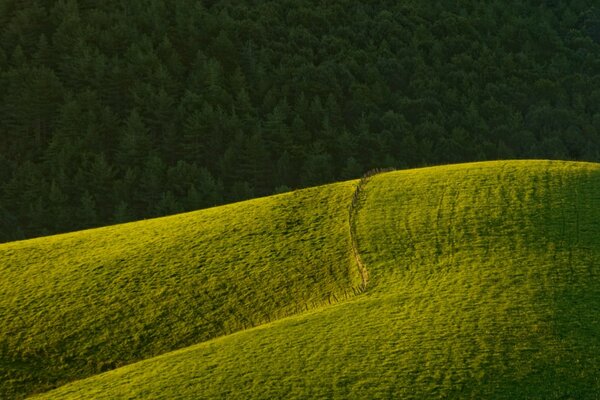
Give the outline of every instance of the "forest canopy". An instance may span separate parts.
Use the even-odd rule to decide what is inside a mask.
[[[409,167],[467,161],[516,158],[544,158],[600,161],[600,9],[593,0],[525,2],[517,1],[335,1],[285,0],[281,1],[109,0],[101,2],[86,0],[0,0],[0,242],[176,213],[358,176],[374,167]]]

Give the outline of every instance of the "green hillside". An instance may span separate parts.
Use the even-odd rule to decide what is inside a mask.
[[[371,277],[368,293],[351,301],[228,336],[69,385],[49,394],[49,398],[132,397],[266,398],[277,397],[318,398],[421,398],[438,397],[489,398],[595,398],[600,388],[597,368],[600,351],[600,285],[597,264],[600,259],[600,165],[550,162],[510,162],[464,165],[405,171],[377,176],[368,184],[357,224],[359,245]]]
[[[326,294],[361,284],[349,247],[347,211],[355,181],[166,219],[0,246],[1,250],[22,264],[2,268],[13,274],[3,283],[2,302],[9,305],[13,320],[28,304],[29,324],[45,317],[38,335],[23,329],[3,332],[3,365],[23,342],[59,337],[52,353],[37,353],[37,365],[13,362],[12,375],[27,369],[33,380],[40,378],[40,360],[60,360],[67,342],[78,360],[105,355],[87,344],[87,339],[62,329],[63,322],[50,311],[67,303],[54,288],[74,269],[73,257],[85,257],[73,244],[59,250],[50,247],[93,233],[97,247],[121,230],[127,239],[138,225],[166,238],[174,246],[191,246],[190,233],[166,223],[214,215],[213,226],[220,230],[218,218],[231,218],[234,210],[275,202],[281,208],[270,207],[271,215],[307,216],[298,232],[310,231],[312,242],[303,242],[295,233],[285,236],[277,225],[256,216],[256,220],[273,228],[259,238],[241,235],[266,250],[262,272],[275,280],[296,264],[286,256],[273,262],[284,237],[315,260],[307,275],[314,278],[293,280],[294,293],[276,283],[263,287],[254,307],[270,310],[275,299],[297,297],[313,291],[320,293],[308,311],[224,336],[71,383],[44,394],[38,398],[143,398],[406,398],[597,399],[600,392],[600,164],[544,161],[509,161],[436,167],[381,174],[370,179],[363,190],[356,218],[357,244],[370,276],[366,292],[329,305]],[[133,334],[143,326],[138,313],[124,314],[112,325],[114,315],[100,306],[91,312],[78,314],[92,321],[96,314],[105,332],[114,331],[121,336],[90,336],[101,345],[113,345],[116,351],[129,350],[123,331],[112,326],[130,327]],[[161,271],[159,262],[147,257],[148,268],[135,267],[140,293],[112,287],[111,296],[133,299],[147,292],[142,286],[151,284],[145,271]],[[147,322],[146,349],[168,340],[166,324],[157,318]],[[129,254],[152,251],[160,258],[162,242],[154,241],[144,240]],[[49,272],[45,280],[31,261],[35,253],[45,262],[47,271],[58,270],[61,281]],[[240,253],[244,242],[232,241],[215,251],[207,244],[204,251]],[[227,299],[239,299],[238,283],[229,281],[223,293]],[[76,378],[72,370],[58,366],[52,373],[64,380]],[[181,330],[197,323],[197,315],[182,315]],[[219,279],[235,279],[248,269],[242,268],[218,275]],[[29,382],[18,389],[24,394],[44,387]],[[89,289],[88,282],[102,279],[79,275],[78,284]],[[173,298],[171,307],[182,312],[192,308]],[[170,255],[171,273],[185,269]],[[49,257],[66,261],[60,266],[46,261]],[[17,387],[15,382],[3,385],[4,393]],[[212,317],[224,318],[218,310]],[[84,319],[78,328],[87,329]]]
[[[88,376],[133,362],[346,298],[361,286],[362,280],[357,266],[350,255],[347,205],[351,200],[354,184],[347,182],[170,217],[56,236],[0,245],[0,398],[5,399],[46,390],[67,381]]]

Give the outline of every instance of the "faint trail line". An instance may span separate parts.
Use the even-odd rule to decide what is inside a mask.
[[[395,170],[394,168],[388,168],[384,169],[377,169],[371,170],[364,174],[359,181],[353,194],[349,209],[349,228],[352,253],[358,267],[361,278],[361,283],[357,291],[355,288],[356,295],[365,291],[368,283],[369,277],[368,271],[361,257],[358,249],[358,245],[356,229],[356,218],[361,206],[361,195],[365,188],[371,177],[378,174]]]

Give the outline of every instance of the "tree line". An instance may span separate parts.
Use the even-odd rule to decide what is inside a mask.
[[[0,0],[0,242],[176,213],[358,176],[376,167],[410,168],[423,165],[506,158],[552,158],[600,161],[600,10],[593,0],[528,2],[508,1],[415,2],[342,0],[334,3],[304,0],[262,1],[133,0],[97,2],[86,0]]]

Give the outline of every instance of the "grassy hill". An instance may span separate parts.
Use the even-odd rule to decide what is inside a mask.
[[[85,377],[129,363],[257,325],[351,296],[362,283],[358,268],[351,258],[347,207],[353,192],[354,183],[348,182],[164,218],[0,245],[0,398],[5,399],[45,390],[73,379]]]
[[[329,293],[350,293],[351,287],[360,287],[360,277],[349,247],[347,212],[354,182],[316,188],[287,195],[173,217],[172,222],[214,214],[213,228],[205,230],[207,236],[227,218],[238,208],[257,209],[261,202],[278,202],[277,212],[287,216],[306,215],[299,232],[311,231],[313,241],[294,240],[298,233],[285,236],[277,223],[254,242],[257,248],[267,248],[264,258],[279,254],[282,239],[299,244],[296,265],[286,256],[264,262],[263,273],[274,279],[309,257],[336,262],[312,264],[307,278],[293,280],[293,294],[278,284],[267,285],[253,307],[270,310],[280,296],[292,302],[317,290],[308,311],[202,342],[201,326],[197,328],[198,344],[65,385],[39,398],[409,398],[493,398],[594,399],[600,396],[600,187],[599,164],[540,161],[513,161],[456,165],[395,172],[374,176],[363,189],[356,220],[357,244],[370,274],[366,292],[329,305]],[[58,318],[47,311],[62,308],[65,300],[51,295],[59,279],[37,278],[42,267],[25,261],[2,269],[13,274],[3,282],[2,303],[14,315],[30,315],[30,325],[42,318],[58,322],[54,327],[44,321],[37,336],[20,324],[2,332],[3,365],[13,360],[12,374],[26,370],[35,380],[42,376],[35,362],[19,364],[9,357],[34,338],[45,349],[44,338],[61,337],[51,354],[36,354],[36,360],[60,360],[67,342],[74,357],[101,359],[106,353],[85,345],[88,339],[127,353],[126,329],[113,329],[114,314],[101,305],[84,316],[106,330],[115,330],[114,336],[92,336],[83,317],[80,336],[61,332]],[[64,270],[60,279],[67,279],[76,267],[66,268],[74,257],[93,257],[67,241],[82,235],[96,235],[86,245],[99,247],[120,229],[129,229],[121,240],[129,239],[137,223],[76,234],[0,246],[3,261],[7,254],[17,260],[56,258],[64,263],[45,261],[46,270]],[[153,232],[154,245],[142,242],[130,254],[153,251],[143,266],[135,268],[139,293],[112,287],[111,296],[144,296],[152,275],[142,276],[148,270],[161,270],[160,263],[170,259],[171,271],[186,270],[174,256],[161,256],[159,235],[175,247],[194,242],[189,233],[177,228],[169,230],[166,219],[138,223]],[[146,328],[146,349],[168,341],[168,324],[155,317]],[[228,282],[248,269],[232,269],[217,276],[232,285],[222,289],[222,295],[241,307],[239,290],[247,284]],[[124,328],[131,319],[130,335],[143,327],[138,312],[119,316]],[[244,243],[233,239],[218,252],[206,246],[207,253],[240,253]],[[170,307],[183,313],[191,308],[182,297],[171,300]],[[78,377],[57,361],[60,382]],[[197,324],[198,314],[183,314],[180,329]],[[29,383],[18,389],[24,394],[44,387]],[[78,281],[82,288],[96,278],[81,274]],[[18,388],[14,383],[2,383],[3,390]],[[223,319],[223,313],[217,310],[209,317]],[[70,265],[88,265],[82,261]]]

